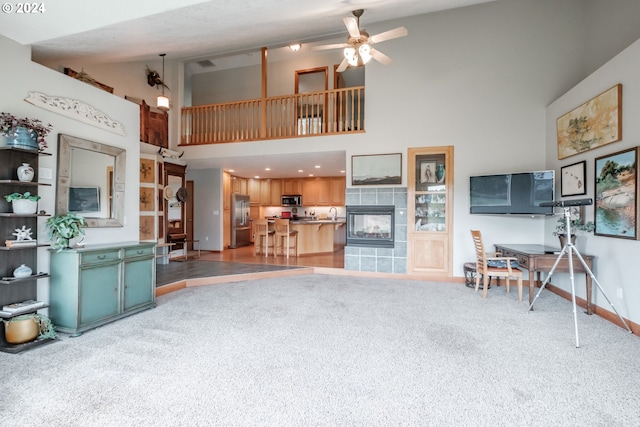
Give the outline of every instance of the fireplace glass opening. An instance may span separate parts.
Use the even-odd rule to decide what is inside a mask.
[[[347,246],[386,247],[394,247],[394,231],[395,225],[394,221],[395,205],[358,205],[358,206],[346,206],[347,224],[347,231],[346,242]]]

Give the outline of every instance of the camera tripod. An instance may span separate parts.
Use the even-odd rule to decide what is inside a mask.
[[[539,204],[541,206],[554,207],[558,206],[563,207],[566,227],[567,240],[548,274],[529,307],[529,311],[532,311],[536,300],[549,282],[559,263],[566,253],[568,257],[569,274],[570,280],[576,343],[576,348],[579,348],[579,339],[575,288],[573,262],[573,255],[574,253],[587,273],[589,275],[622,323],[630,334],[632,331],[623,318],[618,312],[607,296],[602,287],[571,240],[570,206],[576,206],[593,204],[591,199],[579,199],[581,200],[569,201],[547,202]]]

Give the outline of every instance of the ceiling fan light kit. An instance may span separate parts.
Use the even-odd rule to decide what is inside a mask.
[[[365,31],[360,29],[359,19],[364,12],[363,8],[352,11],[353,17],[347,17],[343,19],[345,25],[349,34],[346,43],[321,46],[314,48],[317,50],[343,48],[343,53],[344,59],[338,67],[336,72],[343,72],[348,66],[355,67],[362,66],[368,63],[372,58],[385,65],[391,63],[391,58],[372,47],[373,44],[400,37],[406,36],[408,33],[406,27],[400,27],[372,36]]]

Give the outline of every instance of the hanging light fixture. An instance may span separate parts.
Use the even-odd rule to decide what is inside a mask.
[[[157,108],[163,111],[168,111],[170,108],[170,102],[169,98],[165,95],[164,91],[165,87],[164,81],[165,67],[165,59],[166,53],[158,55],[162,57],[162,94],[157,97]]]

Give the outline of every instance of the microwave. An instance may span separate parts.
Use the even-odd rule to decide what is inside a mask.
[[[302,196],[300,195],[282,195],[281,198],[281,205],[284,206],[302,206]]]

